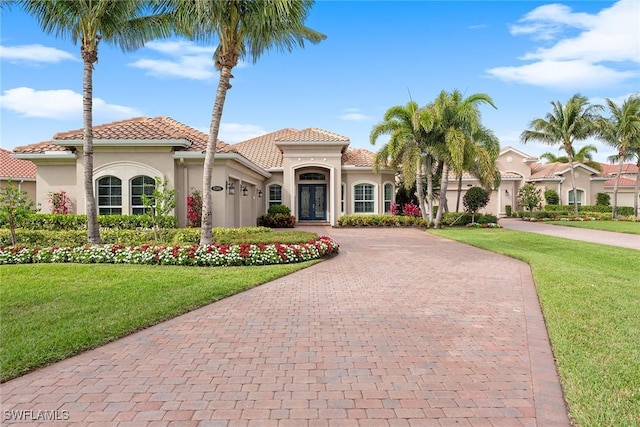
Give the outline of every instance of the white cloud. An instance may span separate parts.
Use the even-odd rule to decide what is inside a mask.
[[[74,119],[82,116],[82,94],[67,89],[53,90],[37,90],[26,87],[19,87],[4,91],[0,98],[0,103],[3,108],[13,111],[24,117],[35,117],[61,120]],[[110,104],[99,98],[93,98],[93,104],[94,118],[101,120],[111,120],[135,117],[142,114],[134,108],[114,104]]]
[[[221,123],[219,133],[219,139],[229,144],[232,144],[243,141],[266,134],[268,132],[259,125],[232,123]],[[208,134],[209,130],[208,128],[202,131]]]
[[[129,64],[130,66],[141,69],[146,70],[147,74],[159,77],[170,77],[185,78],[197,80],[212,80],[217,78],[218,73],[214,65],[213,56],[215,49],[214,47],[203,47],[187,41],[160,41],[146,43],[145,47],[164,56],[163,58],[143,58]],[[244,66],[244,62],[239,62],[238,67]]]
[[[603,65],[593,64],[587,61],[576,60],[574,61],[543,61],[516,67],[498,67],[487,71],[492,75],[506,81],[560,89],[574,86],[578,81],[580,88],[602,88],[617,84],[639,75],[635,71],[618,71]]]
[[[39,44],[31,44],[33,45],[9,46],[0,46],[0,58],[11,61],[20,62],[45,63],[57,63],[66,60],[70,60],[77,61],[78,59],[73,55],[65,51],[56,48],[44,46]]]
[[[549,47],[539,47],[518,59],[534,62],[520,66],[498,67],[487,70],[488,75],[508,81],[547,87],[581,88],[604,87],[621,83],[640,77],[640,28],[637,23],[640,12],[640,3],[635,0],[621,0],[608,8],[603,9],[596,14],[575,13],[567,6],[555,4],[538,7],[523,17],[518,24],[511,28],[511,33],[515,35],[523,34],[531,36],[535,40],[558,40]],[[559,38],[566,29],[579,30],[578,34],[572,37]]]
[[[365,114],[362,114],[358,108],[349,108],[345,109],[343,114],[338,117],[342,120],[351,121],[369,121],[373,119]]]

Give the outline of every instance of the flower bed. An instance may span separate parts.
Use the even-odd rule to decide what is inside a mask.
[[[134,246],[112,245],[90,245],[72,248],[68,247],[31,248],[23,247],[0,247],[0,264],[59,263],[81,263],[85,264],[96,263],[170,265],[193,266],[235,266],[281,264],[294,263],[317,259],[329,254],[338,252],[340,246],[329,236],[321,236],[317,239],[301,244],[250,244],[228,245],[157,246],[149,245]]]

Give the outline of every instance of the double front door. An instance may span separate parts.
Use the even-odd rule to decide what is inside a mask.
[[[322,221],[326,220],[326,184],[300,184],[298,187],[298,194],[299,206],[298,219],[301,221]]]

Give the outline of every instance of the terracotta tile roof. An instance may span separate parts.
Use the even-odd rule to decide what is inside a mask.
[[[10,151],[0,148],[0,178],[23,179],[36,179],[36,165],[30,161],[12,158]]]
[[[619,186],[622,187],[629,187],[634,188],[636,184],[636,180],[621,177],[619,181]],[[614,187],[615,185],[615,179],[612,179],[605,181],[605,187]]]
[[[262,168],[267,169],[282,166],[282,153],[275,143],[276,141],[298,132],[295,128],[286,128],[244,141],[234,144],[233,147],[236,151]]]
[[[345,151],[342,157],[342,161],[343,165],[353,166],[360,167],[373,167],[375,157],[374,153],[365,149],[354,149],[350,148]]]
[[[67,151],[73,151],[67,147],[60,146],[51,142],[42,142],[23,146],[15,147],[13,151],[15,153],[34,154],[43,153],[49,151],[58,151],[62,152]]]
[[[618,164],[614,164],[600,163],[602,169],[602,173],[608,175],[614,175],[618,173],[618,169],[619,165]],[[634,164],[628,163],[623,163],[623,167],[622,172],[624,174],[634,174],[638,173],[638,166]]]
[[[277,140],[279,142],[345,142],[349,142],[349,138],[334,133],[319,129],[313,128],[309,128],[295,132]]]
[[[208,135],[168,117],[157,117],[153,118],[141,117],[131,119],[94,126],[93,131],[93,139],[114,140],[159,140],[176,139],[189,141],[190,146],[186,148],[179,147],[175,150],[182,150],[200,152],[206,150]],[[69,148],[55,144],[56,141],[83,140],[83,128],[55,134],[51,142],[47,142],[16,148],[14,152],[29,153],[40,153],[46,151],[61,151],[70,150]],[[234,152],[232,146],[218,140],[216,152]]]
[[[530,180],[549,178],[559,178],[558,172],[568,169],[569,165],[565,163],[554,162],[545,164],[541,163],[535,163],[531,164],[531,173]]]

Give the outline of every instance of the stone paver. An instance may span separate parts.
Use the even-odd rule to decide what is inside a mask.
[[[18,425],[152,426],[410,426],[570,426],[531,273],[525,263],[409,229],[337,229],[323,228],[314,230],[334,237],[341,245],[341,253],[315,266],[210,305],[99,348],[2,384],[2,425],[11,425],[18,414],[29,420],[48,416],[49,421],[22,422]]]

